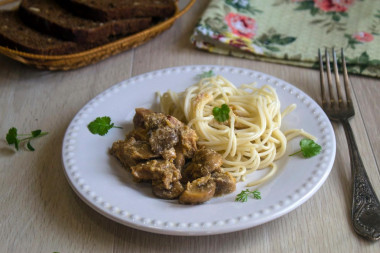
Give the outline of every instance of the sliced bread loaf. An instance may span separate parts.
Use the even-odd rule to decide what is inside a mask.
[[[81,16],[89,18],[94,20],[105,21],[116,19],[120,19],[138,17],[155,17],[164,18],[172,16],[175,12],[176,8],[176,0],[59,0],[70,7],[70,10]]]
[[[125,35],[140,31],[150,26],[152,21],[152,18],[138,18],[113,20],[105,22],[98,22],[94,21],[74,15],[70,11],[63,7],[54,0],[22,0],[19,9],[20,15],[24,22],[36,29],[65,40],[74,41],[80,43],[99,43],[107,41],[110,36]]]
[[[18,15],[17,11],[0,11],[0,45],[13,49],[27,52],[48,55],[57,55],[77,52],[83,50],[84,48],[76,43],[67,41],[63,41],[55,38],[51,36],[41,33],[25,25],[21,20]]]

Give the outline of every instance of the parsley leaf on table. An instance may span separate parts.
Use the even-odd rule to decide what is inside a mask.
[[[6,136],[6,140],[9,145],[10,145],[14,144],[17,151],[18,149],[19,151],[19,145],[20,141],[17,137],[17,129],[15,127],[11,127],[13,128],[10,128]]]
[[[230,109],[228,105],[226,104],[224,104],[220,107],[214,107],[212,112],[215,119],[220,122],[223,122],[229,119],[229,115]]]
[[[300,142],[300,150],[288,156],[293,156],[297,154],[302,153],[302,154],[305,158],[309,158],[319,154],[321,152],[322,148],[319,144],[315,143],[313,140],[309,139],[302,139]]]
[[[15,145],[16,150],[18,151],[19,149],[20,143],[27,141],[27,145],[26,146],[28,150],[33,151],[35,150],[33,146],[31,144],[31,140],[48,134],[48,132],[42,132],[40,129],[32,131],[31,132],[30,134],[18,134],[17,130],[15,127],[11,127],[13,128],[10,128],[6,136],[6,140],[9,145]]]
[[[255,199],[261,199],[261,194],[258,190],[252,191],[249,190],[249,189],[245,189],[247,190],[244,190],[240,193],[239,193],[235,199],[235,201],[246,202],[247,202],[249,196]]]
[[[111,123],[111,118],[107,116],[102,116],[104,117],[98,117],[93,121],[89,123],[87,127],[92,134],[97,134],[103,136],[108,133],[108,131],[112,128],[119,128],[121,129],[123,127],[115,126],[114,127],[114,123]]]

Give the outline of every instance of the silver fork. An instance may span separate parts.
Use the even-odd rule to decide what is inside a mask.
[[[341,51],[344,85],[344,92],[340,82],[336,54],[334,49],[332,49],[333,61],[333,67],[335,79],[335,86],[332,77],[328,50],[326,49],[325,55],[328,89],[327,91],[324,77],[323,60],[320,50],[318,50],[320,65],[320,73],[322,100],[322,105],[323,109],[331,121],[336,121],[342,123],[344,128],[348,144],[350,155],[351,169],[353,181],[353,194],[352,211],[351,215],[354,229],[358,234],[368,239],[377,240],[380,238],[380,204],[378,199],[369,180],[362,161],[351,127],[348,120],[355,115],[353,104],[349,87],[349,82],[343,48]]]

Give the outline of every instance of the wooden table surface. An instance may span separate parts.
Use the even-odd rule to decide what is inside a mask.
[[[188,13],[176,22],[171,29],[143,45],[90,66],[67,72],[52,72],[35,70],[0,55],[0,193],[0,252],[154,252],[380,252],[380,243],[365,240],[355,234],[350,221],[351,191],[351,176],[348,149],[342,125],[333,124],[336,136],[337,150],[335,162],[329,177],[320,189],[312,198],[295,210],[271,222],[242,231],[218,235],[189,237],[161,235],[141,231],[121,225],[99,214],[77,197],[65,178],[61,158],[62,141],[66,129],[74,116],[90,99],[110,86],[135,75],[158,69],[180,65],[207,64],[228,65],[253,69],[278,77],[298,87],[319,102],[319,74],[316,70],[259,62],[212,54],[195,49],[189,42],[189,38],[196,23],[209,1],[197,1]],[[380,79],[351,76],[354,99],[357,114],[350,122],[354,131],[363,160],[376,193],[380,197],[380,127],[380,118],[377,114],[380,110]],[[21,132],[39,128],[48,131],[48,135],[34,142],[36,152],[23,151],[16,152],[5,143],[5,135],[11,126],[17,127]]]

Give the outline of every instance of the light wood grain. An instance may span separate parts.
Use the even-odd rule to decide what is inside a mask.
[[[355,235],[350,222],[351,190],[351,177],[349,159],[344,132],[342,126],[334,124],[337,142],[337,153],[333,169],[326,182],[312,198],[300,207],[276,220],[257,227],[238,232],[219,235],[198,237],[181,237],[153,234],[133,229],[114,222],[99,214],[82,202],[71,189],[64,175],[61,160],[61,145],[66,128],[78,110],[93,97],[112,85],[137,74],[167,67],[194,64],[209,64],[228,65],[253,69],[275,76],[295,85],[319,102],[319,75],[315,70],[258,62],[211,54],[194,49],[188,40],[193,28],[207,5],[207,1],[198,1],[188,13],[176,22],[171,29],[144,45],[91,66],[68,72],[47,72],[35,70],[0,56],[0,192],[0,252],[116,252],[304,252],[379,252],[380,242],[369,242]],[[376,192],[380,196],[380,174],[378,166],[380,162],[379,106],[380,96],[380,81],[376,79],[351,76],[357,114],[351,121],[362,157]],[[3,137],[11,126],[27,131],[39,128],[48,131],[48,135],[34,142],[35,152],[22,151],[15,153],[5,142]]]

